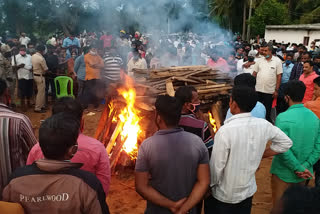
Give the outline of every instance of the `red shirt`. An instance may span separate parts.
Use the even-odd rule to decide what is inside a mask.
[[[217,61],[216,63],[213,59],[210,58],[208,61],[207,65],[210,67],[211,67],[215,69],[219,69],[225,72],[229,72],[230,70],[229,66],[226,60],[224,60],[221,56]]]
[[[313,80],[319,76],[314,72],[312,72],[309,76],[305,77],[305,74],[302,74],[299,79],[301,81],[305,84],[306,88],[305,97],[304,95],[303,103],[305,103],[312,100],[313,96],[314,86]]]
[[[113,35],[102,35],[100,38],[100,40],[103,40],[104,44],[104,48],[111,47],[112,45],[112,43],[111,42],[113,37],[111,36]]]
[[[111,173],[109,159],[108,155],[104,146],[101,142],[93,138],[80,134],[78,138],[78,150],[74,157],[70,160],[75,163],[82,163],[84,164],[81,169],[95,174],[100,181],[102,185],[106,195],[108,194],[110,183],[111,177]],[[31,164],[35,161],[44,158],[39,143],[37,143],[31,150],[28,156],[27,165]]]

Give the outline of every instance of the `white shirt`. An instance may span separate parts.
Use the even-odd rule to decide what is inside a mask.
[[[28,37],[20,37],[19,41],[21,45],[23,45],[27,47],[28,43],[32,40]]]
[[[268,94],[272,94],[275,92],[277,80],[277,75],[281,74],[283,73],[283,69],[281,61],[279,58],[272,56],[271,60],[269,61],[268,62],[266,58],[262,58],[258,60],[255,64],[254,68],[254,72],[257,72],[256,83],[256,91]]]
[[[16,60],[16,62],[15,64],[14,57],[12,57],[12,66],[18,66],[22,64],[24,64],[26,65],[22,68],[18,69],[17,73],[18,77],[18,79],[24,79],[28,80],[33,79],[33,75],[31,71],[30,71],[32,68],[31,55],[27,54],[24,56],[23,56],[19,54],[15,56]]]
[[[242,59],[238,61],[237,64],[237,75],[244,73],[250,73],[252,75],[253,73],[255,64],[254,64],[247,68],[243,67],[244,64],[248,62],[244,62],[244,59]]]
[[[263,119],[252,117],[250,113],[244,113],[235,115],[225,121],[224,125],[219,130],[215,136],[210,163],[212,196],[221,202],[234,204],[239,203],[248,198],[254,195],[257,189],[255,177],[256,170],[258,169],[268,141],[272,141],[271,149],[276,152],[281,153],[287,152],[292,145],[292,142],[289,137],[278,128],[267,121]]]
[[[134,74],[133,74],[132,70],[136,68],[139,69],[147,69],[147,64],[145,59],[144,58],[140,58],[136,61],[134,61],[133,56],[128,63],[127,66],[128,75],[131,77],[133,77]]]

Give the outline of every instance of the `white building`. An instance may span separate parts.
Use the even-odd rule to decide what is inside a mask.
[[[301,44],[299,43],[301,43],[308,47],[310,46],[312,41],[316,41],[318,46],[320,42],[320,23],[316,23],[318,24],[310,24],[288,25],[267,25],[265,31],[265,39],[267,42],[271,40],[276,40],[276,42],[293,43]]]

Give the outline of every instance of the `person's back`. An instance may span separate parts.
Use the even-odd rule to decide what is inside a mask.
[[[39,142],[42,151],[46,159],[37,161],[34,164],[17,169],[11,176],[9,183],[5,188],[3,192],[3,200],[9,202],[20,203],[27,213],[38,214],[42,213],[55,214],[65,214],[69,213],[80,214],[89,214],[94,213],[109,214],[108,206],[105,201],[105,195],[101,183],[93,174],[79,169],[82,165],[81,163],[72,163],[69,161],[77,151],[78,147],[77,143],[80,127],[80,122],[77,117],[69,113],[59,113],[49,118],[41,124],[39,131]]]
[[[147,139],[140,147],[140,151],[143,151],[144,157],[143,159],[148,161],[148,167],[140,162],[137,162],[136,169],[138,171],[149,168],[151,177],[150,182],[151,186],[164,195],[172,200],[176,201],[189,195],[197,179],[197,172],[198,164],[202,164],[207,163],[207,149],[200,138],[193,134],[186,132],[179,128],[175,129],[158,131],[154,136]],[[166,209],[158,206],[149,202],[148,203],[146,211],[148,213],[171,213]]]
[[[282,113],[277,117],[275,125],[285,132],[293,141],[293,145],[290,149],[293,154],[298,161],[302,164],[308,159],[310,155],[313,151],[316,143],[317,142],[320,129],[320,122],[316,115],[310,110],[304,107],[303,104],[297,104],[290,107],[286,112]],[[298,178],[295,173],[295,172],[290,169],[287,164],[282,158],[283,154],[281,154],[274,157],[273,162],[271,169],[271,173],[277,175],[281,179],[287,182],[297,183],[302,181],[305,179]],[[312,166],[304,166],[311,170],[312,170]]]

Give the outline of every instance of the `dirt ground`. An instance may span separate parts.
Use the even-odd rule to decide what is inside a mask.
[[[112,175],[111,185],[109,194],[107,200],[111,213],[116,214],[122,214],[126,213],[139,214],[143,213],[146,205],[146,202],[135,192],[134,183],[134,178],[133,171],[128,171],[118,174]],[[271,176],[269,172],[271,164],[271,158],[262,161],[260,168],[256,175],[257,180],[258,190],[254,197],[252,214],[269,214],[272,207],[271,196]],[[96,127],[100,117],[101,113],[95,113],[95,115],[90,116],[86,113],[84,117],[85,119],[85,129],[84,134],[91,136],[93,136],[95,132]],[[37,137],[38,137],[38,130],[40,126],[41,120],[43,120],[50,116],[50,112],[43,114],[37,114],[29,110],[26,114],[30,119],[32,123]]]

